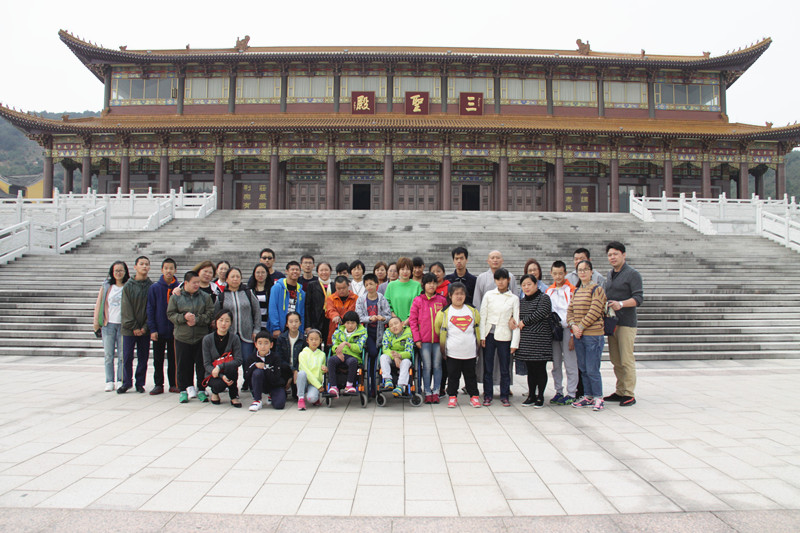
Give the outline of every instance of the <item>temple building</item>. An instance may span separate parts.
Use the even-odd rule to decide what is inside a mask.
[[[72,191],[74,170],[96,178],[98,192],[184,189],[187,193],[217,189],[219,209],[410,209],[625,212],[629,193],[675,196],[682,192],[710,198],[723,192],[745,198],[764,191],[764,172],[774,168],[776,195],[786,193],[784,156],[800,142],[800,126],[771,127],[728,122],[726,91],[771,45],[770,38],[724,55],[674,56],[595,52],[579,39],[575,50],[549,50],[405,47],[251,47],[247,36],[228,49],[138,50],[103,48],[61,30],[60,39],[103,85],[103,109],[101,117],[49,120],[0,105],[0,114],[40,144],[44,151],[44,196],[53,194],[53,164],[65,168],[65,190]],[[755,191],[747,183],[751,174],[755,179]],[[83,193],[91,182],[83,178]]]

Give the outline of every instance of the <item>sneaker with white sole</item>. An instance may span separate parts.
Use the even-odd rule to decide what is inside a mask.
[[[197,398],[197,390],[194,386],[190,386],[186,389],[187,395],[188,393],[188,398],[192,399],[193,398]]]
[[[572,407],[579,408],[588,407],[592,407],[594,404],[594,399],[590,398],[584,395],[581,399],[573,403],[572,402]]]
[[[105,385],[105,392],[111,392],[115,390],[114,382],[107,382]]]
[[[260,401],[253,401],[249,408],[249,411],[254,412],[256,412],[262,408],[262,402]]]
[[[604,409],[604,402],[603,398],[599,397],[594,401],[593,410],[595,411],[599,411]]]

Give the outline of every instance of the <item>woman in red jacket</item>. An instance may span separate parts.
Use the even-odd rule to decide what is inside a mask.
[[[434,327],[435,315],[447,305],[447,299],[436,292],[439,283],[435,274],[429,273],[423,276],[422,281],[424,292],[413,300],[409,317],[409,323],[415,344],[420,352],[423,367],[421,371],[425,390],[425,403],[439,403],[439,390],[442,371],[442,357],[439,344],[439,339]]]

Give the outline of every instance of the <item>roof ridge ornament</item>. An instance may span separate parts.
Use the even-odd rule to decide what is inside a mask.
[[[588,41],[584,44],[582,40],[577,38],[576,43],[578,47],[578,53],[581,55],[587,56],[590,54],[591,50],[589,41]]]
[[[235,49],[240,52],[246,52],[249,48],[250,35],[244,35],[246,36],[242,39],[237,38],[236,42]]]

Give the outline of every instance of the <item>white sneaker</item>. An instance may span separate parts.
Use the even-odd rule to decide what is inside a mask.
[[[118,381],[116,384],[116,388],[119,388],[123,386],[123,382],[122,381]]]
[[[256,412],[261,409],[262,405],[262,401],[253,401],[249,408],[249,411],[254,412]]]
[[[266,395],[266,403],[267,405],[271,405],[272,404],[271,395],[267,394],[269,395]]]
[[[106,382],[105,387],[105,392],[111,392],[115,390],[115,387],[114,382]]]
[[[194,386],[190,386],[186,389],[188,396],[188,398],[197,398],[197,390]]]

